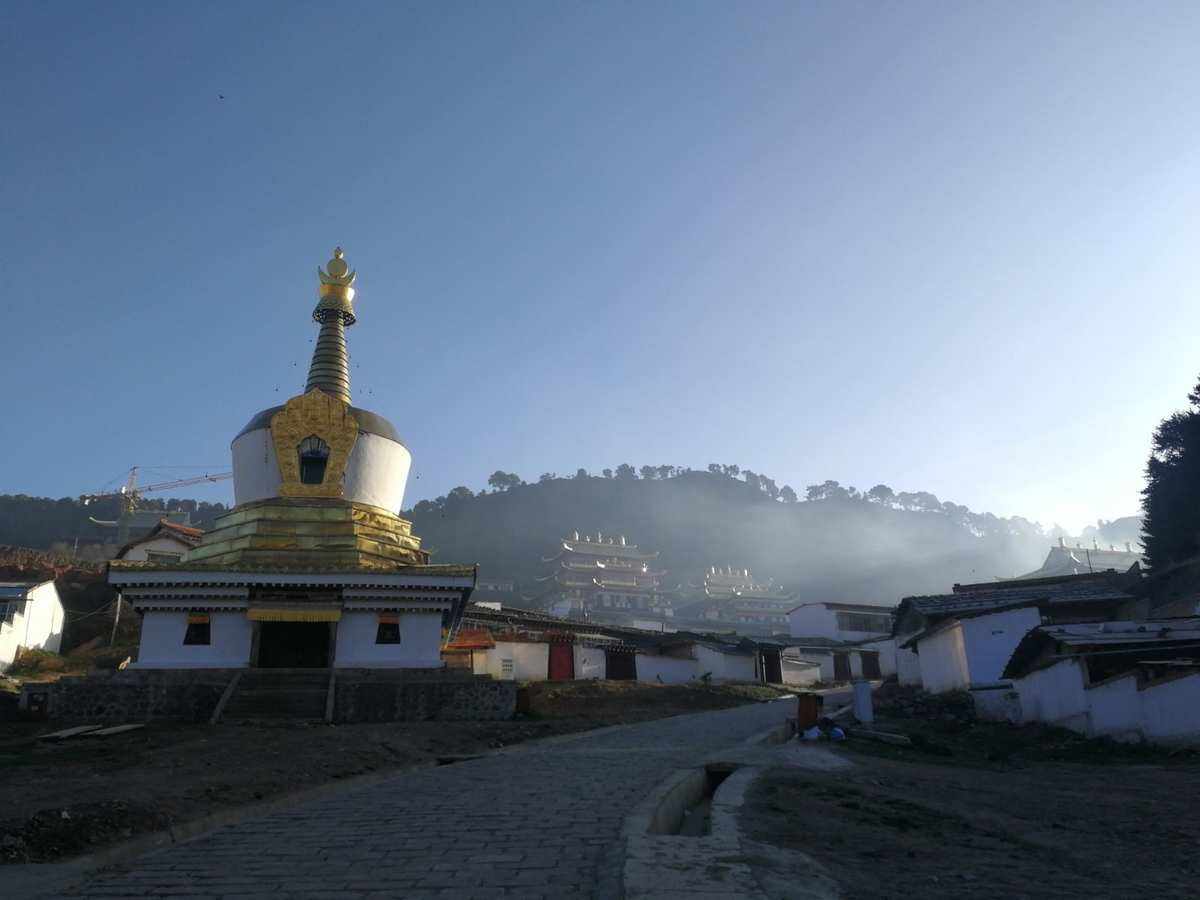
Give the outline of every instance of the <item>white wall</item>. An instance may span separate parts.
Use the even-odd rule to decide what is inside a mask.
[[[965,689],[969,686],[970,680],[961,625],[957,622],[921,640],[917,645],[917,653],[920,667],[921,681],[925,690],[934,693]]]
[[[788,612],[789,633],[795,637],[825,637],[834,639],[838,637],[836,618],[835,614],[822,603],[804,604]]]
[[[1077,660],[1069,659],[1036,671],[1013,683],[1020,697],[1022,722],[1042,721],[1083,732],[1087,729],[1088,708],[1083,669]]]
[[[950,624],[918,642],[917,651],[921,681],[925,689],[932,693],[967,689],[973,684],[989,684],[999,680],[1016,646],[1029,630],[1041,624],[1040,614],[1036,607],[1026,607],[965,619]]]
[[[411,464],[411,454],[402,444],[375,434],[360,432],[348,461],[345,476],[345,499],[377,506],[398,514],[403,506],[403,498]],[[239,504],[278,496],[281,479],[270,428],[262,428],[242,434],[232,444],[235,502]]]
[[[147,611],[142,615],[141,634],[138,661],[132,665],[141,668],[235,668],[248,666],[251,647],[252,626],[243,611],[211,613],[210,628],[211,644],[207,645],[184,645],[183,641],[187,628],[188,611]]]
[[[338,623],[334,666],[349,668],[442,668],[444,663],[440,656],[442,615],[435,612],[398,612],[400,644],[376,644],[379,616],[377,611],[345,612]]]
[[[1015,685],[1021,698],[1022,720],[1046,722],[1094,736],[1106,735],[1121,740],[1145,740],[1168,742],[1200,742],[1200,673],[1139,688],[1137,673],[1112,679],[1093,687],[1084,687],[1083,663],[1069,658],[1018,680]]]
[[[496,641],[495,646],[480,654],[485,657],[484,672],[497,679],[524,681],[545,681],[548,677],[549,655],[549,644],[545,642],[530,642]],[[512,660],[513,665],[511,677],[504,674],[502,662],[506,659]]]
[[[0,671],[6,670],[12,663],[19,649],[41,649],[56,653],[60,650],[65,614],[53,580],[30,588],[23,613],[17,613],[10,624],[0,624]]]
[[[1142,723],[1141,697],[1139,696],[1137,674],[1131,674],[1124,677],[1113,679],[1096,686],[1086,688],[1085,698],[1089,711],[1089,733],[1096,735],[1107,735],[1116,738],[1140,736]]]
[[[698,677],[710,672],[713,680],[757,681],[754,656],[744,656],[723,652],[695,644],[696,666],[695,670]]]
[[[963,620],[961,624],[968,667],[969,682],[977,684],[990,683],[1000,680],[1015,648],[1029,631],[1041,625],[1041,616],[1037,607],[1029,607],[1007,610]]]
[[[669,684],[685,683],[697,677],[696,659],[683,659],[653,654],[638,653],[636,657],[636,673],[638,682],[659,682]]]
[[[1147,739],[1169,741],[1200,741],[1200,674],[1171,680],[1144,688],[1141,693],[1142,728]]]
[[[597,647],[574,644],[574,670],[576,679],[604,679],[606,674],[606,658],[604,650]]]
[[[160,534],[156,539],[135,545],[121,558],[131,561],[147,561],[149,552],[177,554],[181,556],[191,549],[190,545],[176,538]]]
[[[897,676],[899,684],[921,686],[921,680],[920,659],[914,651],[897,646],[895,655]]]

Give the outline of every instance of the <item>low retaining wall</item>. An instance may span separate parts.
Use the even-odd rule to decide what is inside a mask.
[[[24,685],[20,705],[27,715],[71,722],[114,724],[160,720],[208,722],[228,684],[239,670],[233,669],[128,669],[120,672],[63,678],[56,682]],[[443,670],[336,670],[334,720],[339,723],[400,721],[511,720],[516,710],[517,683]]]
[[[355,676],[338,671],[335,684],[334,721],[338,723],[404,721],[475,721],[511,719],[516,711],[517,682],[495,680],[486,676],[477,676],[411,679],[378,675]]]
[[[28,684],[23,687],[21,705],[23,709],[52,719],[100,724],[172,720],[204,723],[210,718],[224,690],[236,670],[127,670],[114,673],[63,678],[48,684]]]

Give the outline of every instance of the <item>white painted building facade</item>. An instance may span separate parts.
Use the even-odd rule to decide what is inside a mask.
[[[931,693],[968,689],[974,684],[989,684],[998,681],[1014,650],[1027,633],[1041,624],[1041,616],[1036,606],[1027,606],[968,617],[947,619],[909,641],[909,647],[915,651],[919,666],[921,684]]]
[[[1171,743],[1200,743],[1200,662],[1194,646],[1200,639],[1200,618],[1042,626],[1030,634],[1005,671],[1018,698],[1016,721],[1047,723],[1093,737],[1107,736],[1117,740]],[[1101,674],[1113,672],[1095,681],[1088,660],[1095,659]]]
[[[794,637],[801,638],[821,637],[844,642],[855,642],[891,636],[894,608],[884,606],[821,601],[805,603],[795,607],[788,612],[789,633]]]
[[[8,670],[21,649],[39,649],[57,653],[60,649],[65,617],[65,611],[54,582],[50,580],[42,582],[0,582],[0,672]]]

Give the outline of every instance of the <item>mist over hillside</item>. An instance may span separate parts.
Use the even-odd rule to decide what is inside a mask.
[[[708,565],[748,567],[760,578],[772,578],[807,599],[836,599],[894,604],[904,594],[947,591],[952,583],[1014,576],[1039,567],[1053,537],[1028,520],[979,514],[926,493],[896,493],[881,484],[864,493],[829,482],[808,487],[803,501],[789,488],[777,489],[769,478],[717,465],[705,471],[644,468],[641,479],[626,465],[606,478],[582,473],[568,479],[545,475],[537,484],[522,484],[516,477],[498,471],[490,482],[498,490],[476,494],[459,487],[443,498],[419,503],[406,514],[436,561],[478,562],[484,578],[515,578],[526,595],[542,591],[535,579],[550,570],[540,559],[556,554],[560,539],[573,533],[622,535],[645,550],[660,552],[668,586],[699,582]]]
[[[532,485],[509,473],[497,472],[488,480],[493,490],[476,493],[462,486],[435,500],[420,502],[404,513],[437,562],[478,562],[484,579],[515,579],[523,595],[536,596],[544,589],[536,579],[550,570],[541,560],[558,552],[560,540],[571,533],[621,535],[649,551],[658,551],[668,574],[663,586],[698,584],[709,565],[749,567],[759,579],[769,578],[806,598],[892,603],[905,594],[946,591],[952,583],[1014,576],[1038,568],[1059,533],[1019,517],[1004,519],[941,500],[927,492],[896,492],[881,484],[863,492],[828,481],[805,488],[803,495],[762,475],[715,463],[706,472],[668,466],[634,468],[625,464],[595,477],[581,470],[571,478],[547,474]],[[0,543],[70,553],[77,543],[81,557],[100,559],[114,551],[114,529],[95,526],[88,518],[113,519],[119,514],[114,498],[84,506],[77,500],[0,495]],[[1105,546],[1136,539],[1141,519],[1129,517],[1091,526],[1076,539]],[[176,499],[143,501],[143,509],[189,510],[194,524],[209,528],[223,505]]]

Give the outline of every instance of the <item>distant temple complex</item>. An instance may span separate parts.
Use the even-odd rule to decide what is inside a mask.
[[[555,566],[551,572],[538,580],[548,586],[541,598],[541,605],[556,615],[622,620],[642,615],[654,618],[667,618],[674,615],[674,592],[665,590],[661,583],[667,573],[654,565],[659,553],[645,553],[621,536],[606,538],[598,532],[595,538],[574,532],[572,536],[563,539],[559,553],[542,561]]]
[[[454,632],[477,576],[473,566],[431,565],[409,523],[399,517],[412,457],[390,422],[376,413],[351,405],[349,361],[344,331],[356,321],[353,305],[355,277],[339,248],[319,276],[319,299],[312,316],[320,327],[304,392],[254,415],[232,442],[235,506],[175,559],[148,557],[112,561],[108,579],[143,617],[137,668],[335,667],[380,668],[440,668],[442,643]]]
[[[728,566],[723,569],[715,566],[706,571],[702,587],[703,597],[680,610],[680,616],[710,624],[723,624],[743,630],[765,631],[786,630],[788,620],[787,613],[795,604],[794,597],[775,585],[769,579],[766,583],[756,582],[749,569]]]

